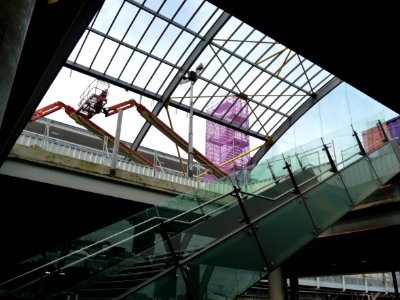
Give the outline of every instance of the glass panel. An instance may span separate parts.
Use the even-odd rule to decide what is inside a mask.
[[[181,7],[179,11],[175,16],[173,20],[178,23],[182,25],[186,25],[186,24],[192,17],[198,8],[198,3],[195,3],[185,2],[183,6]],[[204,19],[203,22],[205,21]]]
[[[30,275],[42,276],[43,272],[74,274],[74,270],[80,270],[81,277],[73,276],[74,280],[83,281],[90,275],[99,275],[97,281],[124,271],[128,265],[131,270],[139,262],[157,260],[167,266],[172,264],[170,246],[165,240],[165,232],[156,227],[164,220],[165,231],[171,236],[171,242],[179,259],[183,259],[206,246],[244,227],[242,210],[237,206],[237,198],[229,194],[233,189],[232,183],[239,186],[243,192],[243,202],[247,213],[253,220],[272,211],[270,215],[257,223],[266,232],[262,238],[267,246],[270,237],[275,245],[268,245],[267,255],[273,263],[281,262],[313,237],[313,227],[307,210],[302,201],[298,200],[282,205],[294,197],[293,190],[293,183],[285,166],[287,162],[301,191],[305,191],[325,178],[329,178],[323,184],[308,191],[306,202],[318,226],[325,228],[346,212],[346,207],[350,202],[341,188],[340,181],[336,182],[332,175],[326,153],[322,148],[322,141],[313,141],[312,143],[295,147],[284,154],[275,155],[255,167],[237,171],[229,177],[211,181],[201,182],[203,188],[171,199],[158,206],[77,240],[49,251],[45,254],[26,261],[27,270],[51,261]],[[352,198],[358,201],[362,200],[377,188],[377,177],[367,158],[362,158],[351,165],[348,159],[341,172],[344,181]],[[396,173],[399,167],[398,161],[389,144],[381,149],[369,155],[380,178],[387,179]],[[326,144],[334,154],[335,147],[351,143],[336,143],[337,139]],[[63,289],[76,282],[68,282],[68,274],[62,282]],[[351,150],[351,159],[360,157],[356,150]],[[291,224],[287,225],[282,220],[291,219]],[[259,194],[255,196],[245,195],[246,192]],[[351,130],[345,137],[351,137]],[[382,169],[381,164],[389,165]],[[155,273],[161,272],[158,268]],[[337,161],[336,155],[332,156]]]
[[[76,261],[87,256],[95,256],[98,251],[98,255],[111,254],[117,260],[121,260],[127,258],[132,250],[132,240],[128,239],[131,237],[136,225],[136,230],[150,227],[153,221],[157,219],[155,210],[152,208],[144,211],[125,220],[122,220],[92,233],[85,235],[79,238],[45,251],[45,252],[23,261],[15,269],[15,275],[20,274],[38,267],[37,272],[32,272],[29,276],[36,274],[43,274],[47,270],[64,267],[71,261]],[[115,244],[114,248],[107,250],[108,246]],[[147,222],[142,225],[137,225],[145,221]],[[14,274],[9,274],[10,278]]]
[[[160,58],[164,58],[165,56],[168,52],[171,46],[176,40],[181,31],[181,30],[176,27],[177,26],[169,25],[164,34],[160,37],[159,41],[155,47],[153,51],[154,55],[158,56]]]
[[[99,13],[93,26],[93,28],[105,33],[108,30],[112,23],[118,11],[123,4],[123,0],[117,0],[113,1],[105,1],[103,6]]]
[[[340,171],[341,176],[344,183],[351,198],[353,203],[356,204],[363,200],[368,196],[374,191],[376,190],[379,185],[376,175],[367,157],[365,157]]]
[[[160,37],[163,31],[168,24],[168,23],[164,21],[159,19],[155,19],[148,29],[146,33],[141,40],[138,46],[141,50],[152,52],[148,50],[150,50],[154,48],[156,43],[158,43]]]
[[[374,169],[379,179],[382,183],[386,183],[386,182],[400,171],[400,165],[398,157],[394,151],[399,151],[397,141],[392,141],[392,144],[388,144],[380,148],[369,154],[370,159]],[[398,149],[394,149],[395,146]]]
[[[316,233],[310,216],[302,200],[298,198],[282,206],[254,224],[258,227],[258,235],[265,254],[269,263],[275,265],[279,265],[280,264],[289,257],[314,238]]]
[[[111,76],[115,78],[119,78],[120,75],[131,54],[132,54],[132,50],[124,46],[120,46],[116,52],[116,53],[110,64],[110,65],[106,71],[107,75]]]
[[[176,269],[177,270],[172,270],[165,274],[160,278],[152,282],[144,287],[138,291],[120,299],[129,300],[137,300],[144,299],[142,300],[153,299],[163,299],[167,300],[174,299],[179,299],[183,300],[192,298],[188,293],[184,279],[182,274],[180,270]]]
[[[133,20],[134,16],[136,15],[138,11],[137,7],[125,2],[123,8],[120,12],[118,16],[116,18],[109,32],[109,35],[119,40],[123,39],[125,35],[127,30],[130,28],[130,24]]]
[[[322,146],[315,143],[311,143],[288,151],[284,154],[285,159],[284,161],[281,154],[273,157],[269,160],[265,160],[252,168],[252,170],[247,173],[250,178],[247,183],[243,186],[243,190],[252,193],[261,193],[263,195],[274,199],[283,194],[294,190],[294,188],[287,169],[285,165],[285,160],[289,164],[295,180],[301,191],[304,190],[310,186],[316,184],[318,180],[321,180],[324,173],[329,174],[330,166],[327,162],[326,153],[322,150]]]
[[[172,18],[181,4],[182,1],[180,0],[169,0],[171,1],[167,1],[163,6],[160,11],[161,14],[170,19]]]
[[[366,151],[371,144],[371,142],[363,137],[368,132],[374,133],[371,137],[372,143],[376,141],[375,130],[369,130],[376,125],[378,118],[383,122],[397,115],[394,111],[391,110],[345,83],[339,85],[327,95],[318,104],[314,106],[283,135],[274,145],[269,152],[278,154],[282,153],[282,149],[287,149],[300,144],[308,143],[313,140],[319,140],[323,136],[325,143],[334,139],[334,149],[336,153],[334,159],[339,161],[353,156],[353,154],[359,151],[358,146],[354,147],[356,141],[352,135],[352,126],[363,143]],[[309,63],[303,63],[304,67],[307,68]],[[344,165],[348,165],[352,161],[346,161]],[[340,111],[340,113],[332,113],[332,111]],[[305,88],[309,88],[308,82]],[[321,75],[325,75],[324,71]]]
[[[183,54],[185,50],[193,41],[193,36],[190,34],[186,32],[182,31],[179,36],[178,39],[175,39],[174,44],[170,46],[167,56],[164,58],[168,61],[174,64],[176,64],[180,58]]]
[[[352,208],[352,204],[344,185],[343,184],[339,175],[337,175],[328,179],[304,194],[304,198],[310,212],[319,232],[323,231],[330,226]]]
[[[265,266],[266,265],[253,234],[249,228],[245,228],[231,237],[219,243],[183,266],[187,271],[191,291],[195,299],[218,299],[222,297],[225,299],[231,299],[240,294],[267,274]]]
[[[96,53],[97,52],[92,50],[94,49],[98,49],[104,39],[103,37],[94,33],[90,32],[87,39],[83,45],[83,46],[79,55],[77,58],[77,63],[88,67],[91,63]]]
[[[136,15],[133,23],[128,32],[125,36],[123,41],[128,44],[135,46],[139,43],[145,32],[145,30],[149,25],[150,24],[152,19],[153,19],[153,15],[145,11],[141,10],[140,10],[138,14]]]
[[[105,72],[106,68],[115,52],[118,46],[118,44],[114,42],[109,40],[105,40],[97,55],[97,56],[93,63],[92,68],[92,69],[96,70],[100,72]]]

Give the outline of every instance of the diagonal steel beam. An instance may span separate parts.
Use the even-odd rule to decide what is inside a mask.
[[[248,60],[233,52],[226,48],[224,48],[220,45],[212,41],[211,45],[227,53],[232,56],[237,58],[243,62],[247,63],[253,67],[266,73],[273,77],[277,78],[278,80],[287,84],[307,94],[309,94],[310,93],[306,90],[289,81],[284,78],[277,75],[273,72],[258,65]]]
[[[294,123],[302,117],[304,113],[305,113],[342,82],[343,81],[335,77],[330,80],[327,84],[320,89],[315,97],[310,97],[292,114],[290,118],[286,119],[276,130],[272,135],[272,141],[276,142]],[[252,159],[252,164],[257,164],[262,158],[270,149],[274,145],[265,143],[265,145],[258,150],[255,154]]]
[[[196,47],[188,58],[183,65],[180,71],[184,75],[194,63],[208,45],[212,40],[213,38],[228,20],[230,17],[230,15],[224,12],[213,25]],[[165,104],[165,103],[170,97],[181,81],[182,79],[179,73],[174,77],[162,96],[161,98],[161,102],[157,103],[152,112],[154,115],[158,116]],[[132,144],[130,148],[137,149],[143,140],[150,128],[150,123],[146,122],[141,129],[136,138]]]

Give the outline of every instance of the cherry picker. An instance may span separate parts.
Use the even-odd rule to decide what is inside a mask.
[[[75,120],[75,122],[81,125],[102,139],[106,135],[111,146],[115,138],[109,133],[90,120],[95,115],[103,112],[106,118],[117,113],[119,109],[124,110],[135,107],[142,117],[166,136],[180,148],[187,152],[188,150],[188,143],[166,124],[144,106],[132,99],[120,103],[107,108],[105,106],[107,102],[108,88],[96,93],[91,93],[81,99],[78,110],[59,101],[36,110],[31,118],[31,122],[35,121],[59,110],[64,109],[68,116]],[[206,168],[207,172],[212,174],[218,178],[228,176],[225,172],[203,155],[197,149],[193,148],[194,158]],[[153,164],[133,149],[121,141],[119,147],[125,155],[135,162],[153,167]]]

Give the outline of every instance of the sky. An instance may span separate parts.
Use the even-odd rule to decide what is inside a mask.
[[[133,17],[138,11],[136,6],[125,3],[113,25],[112,20],[122,3],[122,0],[107,0],[98,17],[92,25],[94,29],[108,34],[116,39],[121,39],[130,45],[135,45],[140,49],[148,51],[154,46],[153,54],[169,62],[182,64],[186,56],[180,56],[191,40],[190,34],[184,33],[180,37],[176,26],[167,26],[165,21],[159,20],[148,27],[148,33],[140,40],[141,35],[150,24],[152,18],[150,14],[143,11],[139,14],[128,33],[123,37]],[[131,52],[127,47],[118,47],[116,43],[106,39],[102,45],[102,38],[98,35],[90,33],[86,41],[84,34],[68,59],[85,66],[91,62],[95,54],[93,50],[103,45],[91,67],[97,71],[104,71],[111,56],[116,50],[116,56],[107,70],[107,75],[118,77],[124,81],[129,82],[137,75],[134,85],[143,87],[148,79],[152,77],[152,72],[158,71],[146,88],[154,93],[160,82],[170,69],[163,64],[157,67],[153,60],[149,59],[138,75],[138,67],[144,62],[144,56],[138,51],[134,52],[131,60],[123,71],[121,70]],[[37,107],[40,108],[53,102],[60,101],[77,109],[82,94],[95,78],[93,78],[64,67],[60,72],[43,99]],[[204,34],[218,15],[218,14],[202,27],[216,8],[212,5],[205,3],[193,19],[189,21],[189,16],[193,14],[202,1],[188,1],[179,12],[175,13],[180,4],[179,0],[168,0],[159,12],[168,18],[172,18],[176,24],[184,25],[191,30]],[[121,139],[129,142],[133,141],[145,122],[134,107],[123,112],[123,121]],[[107,107],[133,98],[151,111],[157,102],[132,92],[127,91],[115,86],[110,86]],[[176,145],[152,126],[141,145],[160,151],[176,155]],[[170,113],[174,130],[187,141],[188,139],[189,114],[171,107]],[[205,134],[206,121],[201,118],[194,116],[193,145],[200,153],[205,153]],[[106,118],[102,113],[93,117],[93,121],[111,134],[115,134],[117,115]],[[80,127],[61,110],[47,117],[55,120]],[[181,103],[189,105],[188,91],[191,84],[183,84],[178,86],[177,90],[173,95],[186,96]],[[161,1],[145,1],[147,7],[154,10],[159,9]],[[220,62],[215,58],[215,62],[208,67],[204,76],[209,76],[214,68],[220,66]],[[213,79],[219,83],[228,76],[225,69]],[[262,144],[261,140],[250,138],[250,148],[252,149]],[[194,86],[195,97],[202,88],[203,84],[199,79]],[[169,125],[169,121],[164,108],[159,116],[162,121]],[[202,107],[209,99],[200,98],[195,104],[195,108]],[[155,37],[159,37],[164,28],[165,34],[155,46]],[[208,57],[214,55],[211,49],[207,49],[204,55]],[[222,38],[230,29],[225,28],[220,34]],[[232,19],[232,25],[240,23],[236,19]],[[196,40],[189,50],[200,41]],[[175,46],[168,52],[171,43]],[[80,47],[84,42],[84,46],[80,52]],[[181,152],[184,158],[187,155]]]
[[[159,10],[167,18],[172,18],[176,25],[169,25],[163,19],[151,24],[152,15],[141,10],[136,19],[132,17],[140,10],[135,6],[125,2],[114,23],[112,21],[122,4],[122,0],[107,0],[97,19],[92,25],[95,30],[104,33],[146,52],[153,48],[153,54],[167,62],[180,65],[185,58],[183,49],[190,44],[190,36],[187,32],[178,37],[178,24],[203,34],[216,18],[205,24],[215,8],[209,4],[202,6],[192,21],[189,18],[199,6],[201,1],[189,1],[179,10],[180,0],[170,0],[160,7],[161,1],[151,0],[144,3],[149,9]],[[99,72],[105,72],[109,76],[115,76],[128,83],[134,78],[134,85],[147,88],[150,92],[155,92],[164,76],[172,69],[165,63],[158,65],[154,59],[145,60],[140,51],[133,51],[124,46],[119,47],[116,42],[103,38],[98,34],[90,33],[86,39],[84,34],[68,59]],[[383,111],[381,106],[358,91],[349,87],[336,94],[330,105],[318,105],[319,113],[307,122],[292,127],[276,148],[282,151],[314,139],[340,126],[349,125],[354,121],[375,111]],[[224,84],[239,92],[245,89],[248,94],[266,94],[273,88],[274,93],[284,92],[290,94],[294,92],[289,86],[282,84],[274,88],[278,80],[267,74],[258,75],[259,71],[254,68],[246,75],[249,66],[245,64],[238,65],[238,59],[228,55],[222,51],[215,56],[215,47],[207,47],[194,65],[202,62],[207,66],[201,76],[209,78],[219,84]],[[216,36],[215,43],[222,45],[224,39],[231,39],[223,46],[253,61],[274,42],[233,17]],[[94,82],[93,78],[63,67],[37,108],[59,101],[78,109],[82,94]],[[281,66],[280,75],[291,81],[303,73],[299,66],[295,72],[289,73],[300,58],[288,50],[273,63],[267,65],[272,59],[261,60],[260,66],[274,71]],[[129,143],[133,142],[145,122],[134,107],[123,112],[121,139]],[[150,148],[173,155],[177,154],[175,144],[167,138],[155,128],[151,127],[141,145]],[[110,86],[107,107],[132,99],[141,103],[150,110],[154,109],[155,101],[115,86]],[[170,113],[174,130],[184,139],[188,140],[189,115],[186,113],[171,107]],[[205,155],[206,120],[194,116],[193,146]],[[114,136],[116,128],[117,114],[106,118],[102,113],[93,117],[91,120]],[[48,116],[48,118],[79,127],[64,111],[60,110]],[[173,96],[186,96],[181,103],[189,105],[187,94],[191,84],[183,84],[178,86]],[[215,98],[199,98],[195,104],[195,108],[201,109],[208,100],[221,101],[223,93],[219,92]],[[213,91],[203,93],[204,81],[198,80],[194,86],[194,95],[212,95]],[[255,113],[264,123],[271,115],[271,111],[258,107]],[[250,149],[254,149],[263,144],[261,140],[250,137]],[[280,97],[274,101],[272,96],[272,107],[278,108],[288,98]],[[337,105],[336,101],[341,103],[342,114],[336,114],[331,108]],[[255,131],[260,126],[251,113],[249,117]],[[170,125],[164,108],[159,116],[162,121]],[[274,54],[284,49],[284,45],[274,45]],[[316,67],[308,70],[309,79],[317,71]],[[238,41],[244,39],[248,41],[237,49]],[[255,50],[248,52],[254,45],[254,41],[260,41]],[[302,67],[307,68],[312,65],[307,60]],[[306,82],[306,77],[302,76],[298,84]],[[157,38],[165,30],[163,38],[156,42]],[[95,50],[101,46],[96,59]],[[284,113],[290,106],[280,108]],[[199,41],[195,41],[189,50],[193,48]],[[172,42],[174,46],[171,51],[168,50]],[[144,60],[147,64],[139,70]],[[141,40],[142,33],[148,31]],[[284,61],[285,56],[292,58]],[[186,159],[186,155],[181,151],[182,156]],[[81,44],[85,46],[79,51]],[[213,75],[218,68],[218,74]],[[111,59],[114,52],[116,57]],[[131,21],[133,25],[129,28]],[[133,56],[128,60],[129,55]]]
[[[94,82],[93,78],[67,68],[63,68],[38,106],[40,108],[55,102],[60,101],[77,109],[82,95],[87,88]],[[144,118],[133,108],[123,111],[123,117],[121,133],[121,139],[128,142],[132,142],[145,122]],[[132,99],[141,103],[151,111],[157,102],[128,91],[115,86],[110,86],[107,107]],[[143,146],[162,152],[177,155],[175,144],[161,133],[155,128],[152,127],[142,143]],[[171,117],[174,130],[187,141],[188,137],[189,114],[171,107],[169,111]],[[194,116],[193,141],[194,147],[202,153],[205,154],[205,129],[206,121],[201,118]],[[104,129],[113,135],[115,135],[117,119],[117,114],[106,118],[103,113],[94,116],[91,120]],[[48,118],[77,127],[82,127],[68,116],[64,110],[60,110],[47,116]],[[159,116],[162,121],[169,125],[169,121],[164,108]],[[251,148],[259,146],[263,142],[251,138]],[[181,155],[185,157],[184,151],[181,151]],[[196,91],[196,85],[194,85],[194,94]],[[185,84],[189,88],[190,84]]]

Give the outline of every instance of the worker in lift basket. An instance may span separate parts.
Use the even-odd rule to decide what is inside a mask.
[[[104,90],[102,90],[101,94],[97,96],[98,100],[94,105],[94,107],[96,114],[100,113],[103,107],[106,105],[107,101],[106,97],[108,96],[108,90],[106,89]]]

